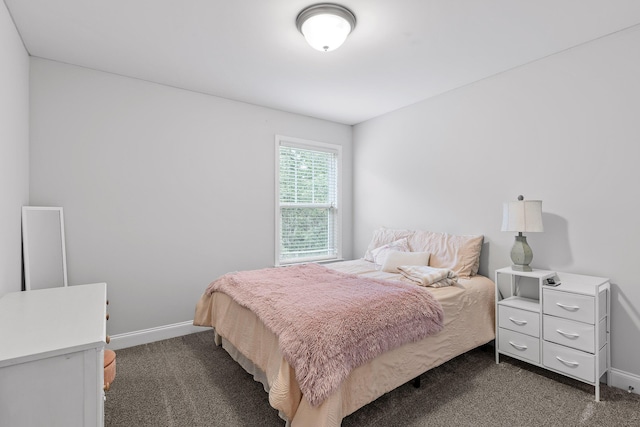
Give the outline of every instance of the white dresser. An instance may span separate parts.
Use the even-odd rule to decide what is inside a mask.
[[[609,343],[610,323],[610,288],[609,279],[605,278],[534,269],[530,272],[515,271],[508,267],[496,271],[496,363],[499,363],[499,354],[505,354],[571,377],[595,386],[595,400],[599,401],[600,389],[600,379],[610,368],[610,347]],[[509,291],[503,295],[500,291],[500,278],[504,275],[510,277]],[[549,279],[561,284],[553,287],[547,284]],[[527,297],[520,296],[526,291]]]
[[[0,426],[20,427],[24,426],[99,427],[104,425],[103,353],[106,342],[106,283],[93,284],[11,293],[0,298]]]

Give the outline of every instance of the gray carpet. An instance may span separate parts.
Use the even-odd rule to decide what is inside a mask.
[[[387,427],[440,426],[640,426],[640,396],[602,385],[600,403],[594,402],[593,387],[506,357],[501,357],[501,363],[496,366],[492,347],[486,346],[462,355],[422,375],[422,386],[418,389],[407,383],[343,419],[343,427],[366,426]],[[106,427],[125,426],[226,426],[284,426],[283,422],[269,405],[268,396],[260,383],[256,382],[220,347],[214,345],[212,332],[208,331],[117,351],[117,375],[105,403],[105,423]]]

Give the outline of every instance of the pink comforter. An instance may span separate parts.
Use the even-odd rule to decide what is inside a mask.
[[[278,336],[281,351],[285,359],[293,368],[301,390],[312,406],[318,405],[337,388],[353,369],[371,360],[380,354],[409,342],[414,342],[440,331],[443,326],[443,312],[439,303],[427,289],[406,283],[365,278],[338,272],[316,264],[308,264],[288,267],[239,272],[226,274],[210,284],[205,293],[223,292],[258,315],[262,322]]]

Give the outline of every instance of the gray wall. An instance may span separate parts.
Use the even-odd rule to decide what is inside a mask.
[[[494,270],[510,264],[509,253],[514,233],[500,232],[502,203],[523,194],[526,198],[543,200],[545,232],[527,236],[534,253],[533,266],[540,268],[610,277],[612,284],[612,366],[640,376],[640,289],[638,276],[640,228],[638,224],[640,168],[640,48],[640,28],[634,28],[549,57],[355,126],[354,135],[354,255],[362,256],[374,228],[381,226],[415,228],[465,234],[481,233],[486,236],[481,273],[493,277]]]
[[[21,206],[28,204],[28,188],[29,112],[28,104],[29,94],[29,58],[4,3],[0,1],[0,297],[9,292],[21,291]]]
[[[273,266],[274,260],[274,205],[275,134],[340,144],[344,147],[344,254],[351,256],[351,199],[352,131],[351,127],[41,59],[31,58],[31,118],[30,193],[31,203],[64,207],[69,285],[101,281],[107,282],[110,304],[109,334],[118,334],[192,320],[196,302],[210,281],[229,271]]]

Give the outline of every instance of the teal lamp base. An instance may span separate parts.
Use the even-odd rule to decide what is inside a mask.
[[[527,242],[526,237],[519,233],[519,235],[515,237],[515,241],[511,251],[511,259],[513,263],[512,269],[518,271],[523,271],[528,272],[533,270],[529,265],[533,258],[533,254],[531,249]]]

